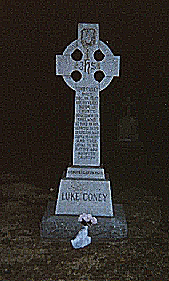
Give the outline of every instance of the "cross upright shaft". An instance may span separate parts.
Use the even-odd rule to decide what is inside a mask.
[[[73,41],[64,51],[63,55],[56,55],[56,75],[63,75],[63,78],[70,87],[75,90],[75,114],[74,131],[73,154],[73,166],[100,166],[100,127],[99,104],[99,92],[109,85],[114,76],[119,76],[119,69],[120,57],[113,54],[106,44],[99,40],[99,24],[84,24],[82,23],[78,25],[78,40]]]
[[[79,90],[81,91],[76,91],[75,102],[75,115],[74,132],[73,155],[73,165],[88,166],[100,166],[100,131],[99,108],[99,91],[97,87],[91,88],[87,86],[85,91]]]

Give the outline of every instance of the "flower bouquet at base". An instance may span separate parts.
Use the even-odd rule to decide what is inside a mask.
[[[88,236],[88,227],[93,225],[96,224],[97,224],[97,219],[90,214],[83,213],[83,214],[79,216],[78,220],[83,226],[81,230],[78,233],[75,239],[73,240],[71,240],[71,245],[72,243],[73,248],[77,249],[78,248],[82,248],[90,244],[91,242],[91,237]]]

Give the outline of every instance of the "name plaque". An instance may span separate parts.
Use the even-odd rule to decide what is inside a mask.
[[[111,195],[110,188],[110,181],[102,180],[94,180],[88,179],[90,180],[84,179],[79,181],[78,179],[72,179],[66,180],[62,179],[60,185],[58,196],[58,203],[56,207],[56,213],[61,215],[66,214],[81,214],[84,212],[91,213],[91,214],[99,217],[100,213],[104,216],[108,216],[113,217],[113,211]],[[69,189],[66,187],[69,181]]]

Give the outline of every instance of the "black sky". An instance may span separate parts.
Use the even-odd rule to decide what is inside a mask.
[[[115,55],[121,55],[120,77],[114,79],[110,85],[101,94],[101,129],[104,146],[102,151],[103,163],[107,156],[107,151],[110,151],[117,136],[117,121],[122,115],[122,102],[128,95],[135,103],[138,114],[139,122],[140,137],[146,147],[149,157],[158,156],[158,161],[162,167],[166,165],[168,133],[167,128],[168,97],[167,76],[168,30],[167,1],[60,1],[3,1],[2,18],[2,37],[3,41],[2,62],[3,121],[2,132],[3,137],[2,148],[3,159],[2,166],[2,171],[24,173],[38,179],[41,182],[53,186],[58,180],[62,172],[71,161],[73,134],[73,120],[74,92],[65,83],[62,78],[55,75],[55,54],[61,54],[67,45],[77,38],[77,24],[81,22],[100,23],[100,39],[108,44]]]

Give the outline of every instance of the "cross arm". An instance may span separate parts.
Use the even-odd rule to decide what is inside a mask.
[[[71,73],[74,68],[74,66],[75,62],[72,60],[70,55],[56,55],[56,75],[61,75],[66,76],[71,75]]]
[[[107,56],[106,59],[101,62],[100,61],[101,70],[102,68],[106,75],[107,76],[119,76],[120,64],[120,56],[115,56],[111,55],[113,56]]]

